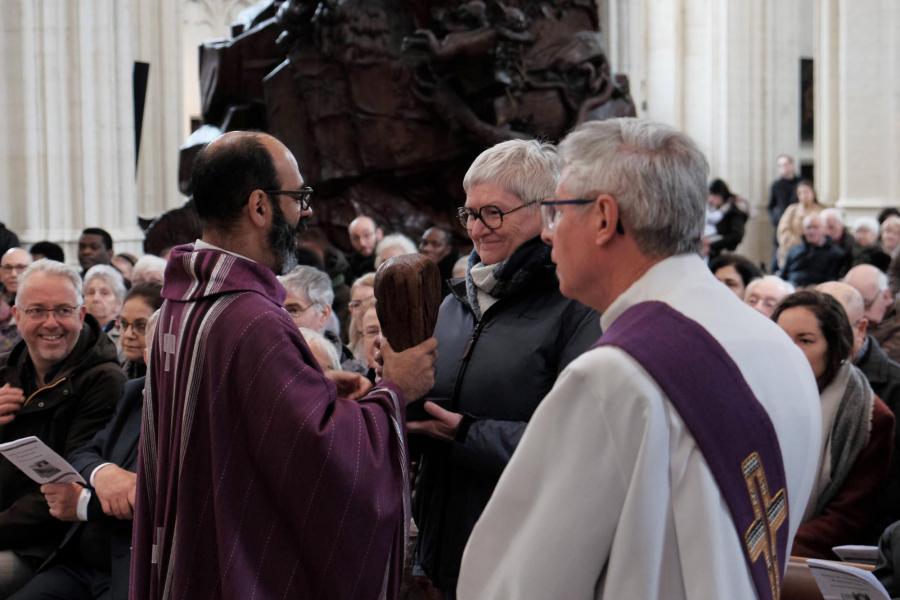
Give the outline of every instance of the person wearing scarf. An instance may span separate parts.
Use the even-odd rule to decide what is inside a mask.
[[[869,532],[878,518],[877,500],[889,470],[894,438],[894,417],[889,408],[874,394],[865,377],[849,360],[853,344],[852,328],[844,310],[836,299],[824,293],[813,291],[800,291],[785,297],[773,313],[772,319],[782,327],[805,354],[816,377],[821,397],[824,441],[821,450],[817,478],[791,553],[806,557],[834,559],[831,548],[837,545],[870,543]]]
[[[542,226],[538,202],[552,196],[560,173],[555,147],[535,141],[514,140],[501,143],[480,154],[464,177],[465,205],[458,210],[460,219],[474,245],[464,280],[455,280],[440,309],[435,334],[439,344],[435,383],[424,406],[426,419],[407,423],[412,441],[422,446],[419,478],[416,483],[414,515],[419,530],[415,561],[447,600],[453,600],[463,551],[471,532],[536,408],[567,364],[590,346],[600,335],[598,315],[588,307],[561,295],[549,249],[539,238]]]

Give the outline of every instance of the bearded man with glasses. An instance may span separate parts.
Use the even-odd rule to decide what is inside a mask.
[[[284,144],[268,134],[231,131],[211,142],[197,157],[192,173],[193,198],[204,228],[200,240],[171,250],[162,293],[164,300],[148,364],[138,464],[130,593],[133,600],[179,597],[374,599],[398,594],[409,515],[407,462],[402,412],[407,400],[418,399],[432,386],[435,340],[395,353],[385,343],[383,379],[374,388],[360,375],[339,371],[323,372],[297,326],[283,307],[287,293],[276,276],[292,269],[298,224],[311,217],[310,195],[293,154]]]
[[[75,269],[58,262],[42,259],[30,265],[18,278],[19,287],[13,312],[22,340],[11,352],[7,361],[0,369],[0,444],[35,435],[60,455],[65,456],[86,443],[109,420],[126,379],[118,364],[116,346],[101,330],[96,320],[87,314],[83,303],[81,279]],[[26,581],[60,543],[69,525],[52,517],[48,504],[37,485],[6,460],[0,462],[0,597],[6,598]]]
[[[430,419],[408,423],[408,430],[425,442],[414,512],[419,530],[416,560],[448,600],[454,598],[462,552],[469,535],[536,408],[563,368],[599,337],[598,315],[582,303],[562,297],[548,247],[541,240],[540,201],[553,195],[560,172],[555,147],[535,141],[505,141],[483,152],[472,164],[463,181],[467,202],[457,213],[474,246],[464,280],[456,282],[440,308],[435,334],[439,344],[435,384],[424,407]]]

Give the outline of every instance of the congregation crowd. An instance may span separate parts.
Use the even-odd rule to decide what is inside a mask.
[[[281,164],[277,147],[250,134],[211,145],[193,180],[204,231],[159,255],[116,253],[111,235],[97,226],[82,231],[75,269],[57,244],[39,241],[26,248],[4,229],[0,279],[0,444],[35,435],[73,465],[87,483],[36,484],[9,462],[0,458],[0,598],[127,598],[162,597],[148,591],[172,585],[184,592],[216,580],[217,597],[251,597],[243,587],[253,552],[266,552],[268,541],[245,551],[233,540],[251,533],[217,529],[198,533],[217,551],[181,550],[184,537],[165,515],[183,502],[165,468],[190,478],[191,460],[167,467],[165,421],[183,418],[164,403],[183,389],[165,379],[171,368],[261,381],[253,391],[259,414],[279,420],[280,408],[270,408],[262,379],[284,377],[291,364],[261,346],[257,358],[270,373],[223,350],[221,364],[196,366],[188,349],[173,347],[191,336],[212,347],[189,315],[191,302],[207,302],[210,316],[234,307],[213,305],[230,293],[275,299],[293,324],[292,343],[277,352],[293,352],[304,393],[294,401],[383,393],[378,403],[424,398],[423,415],[405,423],[402,471],[410,488],[414,545],[402,576],[385,575],[385,564],[367,565],[378,589],[367,589],[368,570],[328,579],[329,564],[297,576],[313,580],[322,598],[377,598],[388,587],[407,598],[456,598],[467,544],[537,409],[569,365],[601,337],[600,312],[560,289],[556,252],[580,252],[552,236],[568,210],[594,201],[560,194],[564,162],[555,146],[537,141],[506,141],[482,152],[464,177],[466,201],[456,215],[471,244],[463,246],[446,227],[431,226],[415,241],[369,215],[359,215],[346,226],[352,252],[344,254],[318,227],[304,227],[314,208],[314,193]],[[691,240],[710,272],[745,304],[779,326],[804,355],[820,397],[822,437],[810,499],[800,517],[791,555],[833,559],[832,546],[877,543],[900,515],[900,210],[846,223],[840,210],[819,205],[812,182],[797,177],[791,157],[781,156],[767,209],[776,233],[773,263],[764,267],[734,252],[743,237],[751,206],[718,178],[702,188],[708,192],[702,237]],[[391,257],[419,252],[440,268],[444,295],[435,330],[436,347],[401,361],[382,338],[374,290],[376,270]],[[267,181],[253,169],[227,169],[238,206],[260,189],[260,206],[269,206],[264,226],[254,214],[204,204],[204,171],[218,160],[245,160],[253,152],[275,165],[276,181]],[[251,448],[262,441],[235,434],[225,443],[203,424],[184,427],[210,444],[195,448],[215,470],[223,444],[246,445],[232,463],[261,461]],[[661,215],[618,214],[614,235],[625,236]],[[255,309],[245,308],[238,321],[217,324],[251,338]],[[294,508],[273,502],[256,519],[281,523]],[[244,278],[264,280],[264,291],[230,280],[233,263],[246,263]],[[203,506],[189,505],[181,514],[200,523],[209,516]],[[268,488],[264,485],[239,501],[245,513]],[[181,572],[176,554],[195,565],[196,583]],[[222,478],[197,485],[217,490],[205,501],[215,507]],[[374,529],[352,543],[362,547],[383,535]],[[254,271],[257,263],[273,266],[272,282]],[[378,505],[383,514],[405,509],[401,501]],[[288,257],[278,255],[278,233],[286,233]],[[204,399],[207,382],[183,384]],[[306,589],[291,576],[279,590]],[[372,438],[388,437],[389,424]],[[202,405],[197,414],[215,421]]]

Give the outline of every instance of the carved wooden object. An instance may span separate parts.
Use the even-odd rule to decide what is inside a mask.
[[[388,259],[377,271],[374,288],[376,300],[376,310],[383,334],[395,351],[403,351],[430,338],[433,334],[442,298],[440,273],[438,267],[422,254],[407,254]]]

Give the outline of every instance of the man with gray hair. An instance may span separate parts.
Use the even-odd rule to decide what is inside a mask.
[[[278,278],[288,292],[282,304],[298,328],[307,328],[321,334],[333,345],[341,364],[354,359],[352,352],[341,341],[339,336],[327,327],[333,312],[334,293],[331,280],[327,273],[308,265],[302,265],[295,268],[287,274]]]
[[[715,279],[697,253],[705,219],[707,162],[692,140],[667,126],[635,118],[586,122],[559,145],[564,168],[555,199],[542,201],[543,237],[551,246],[562,293],[601,311],[602,338],[563,371],[531,421],[468,543],[457,593],[461,599],[596,599],[777,598],[788,552],[814,482],[821,441],[821,416],[817,387],[807,360],[776,325],[750,309]]]
[[[861,294],[864,304],[865,316],[873,327],[881,323],[894,301],[894,296],[890,288],[887,275],[876,267],[868,264],[864,264],[851,268],[842,281],[855,288]]]
[[[87,313],[83,302],[81,278],[73,268],[58,262],[42,259],[35,262],[18,277],[19,287],[13,312],[22,340],[11,352],[7,361],[0,369],[0,444],[34,435],[63,457],[87,442],[109,420],[126,379],[118,363],[115,345],[101,330],[96,320]],[[7,461],[0,461],[0,597],[6,598],[22,585],[59,544],[68,526],[53,518],[38,485]]]
[[[278,278],[287,291],[283,304],[285,309],[298,327],[305,327],[321,333],[324,329],[332,312],[332,304],[334,295],[329,276],[325,273],[314,267],[303,265],[295,268],[285,275]]]

